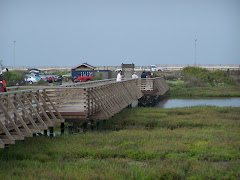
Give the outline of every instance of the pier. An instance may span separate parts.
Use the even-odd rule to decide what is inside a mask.
[[[43,132],[46,136],[49,131],[49,136],[53,136],[54,126],[61,125],[61,133],[64,133],[64,122],[73,123],[73,131],[77,134],[77,123],[83,123],[83,124],[104,121],[112,117],[126,107],[130,107],[133,102],[145,96],[156,96],[163,95],[169,88],[164,79],[160,77],[158,78],[136,79],[128,79],[118,82],[114,79],[85,82],[61,86],[44,87],[25,90],[18,90],[11,87],[9,92],[0,93],[0,148],[8,147],[9,144],[14,144],[16,140],[24,140],[25,137],[32,137],[39,133]]]

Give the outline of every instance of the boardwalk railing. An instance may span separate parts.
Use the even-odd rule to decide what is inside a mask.
[[[165,78],[159,77],[155,78],[148,78],[138,79],[137,81],[137,85],[143,94],[152,95],[154,96],[159,95],[163,95],[169,88],[169,87],[164,79]]]
[[[74,85],[74,87],[63,87],[49,88],[43,89],[57,108],[60,113],[66,118],[72,118],[74,117],[84,119],[84,118],[93,119],[107,119],[111,117],[133,102],[135,100],[139,99],[143,95],[139,88],[136,85],[135,80],[126,80],[119,82],[113,81],[109,81],[104,84],[92,84],[94,83],[85,84],[85,87],[80,87],[83,86],[79,83]]]
[[[140,98],[145,94],[150,94],[161,95],[165,93],[169,87],[165,83],[164,79],[160,78],[153,78],[151,79],[133,79],[116,82],[115,79],[83,83],[77,83],[73,85],[65,86],[48,87],[25,90],[11,91],[0,94],[0,148],[4,148],[6,144],[14,144],[16,140],[22,140],[26,137],[30,137],[34,134],[45,130],[65,121],[64,119],[91,120],[105,120],[111,117],[136,100]]]
[[[52,127],[64,121],[61,115],[51,101],[46,93],[40,89],[36,89],[32,90],[28,90],[16,91],[1,93],[0,104],[0,148],[4,148],[4,144],[14,144],[16,140],[22,140],[26,137],[32,137],[34,133],[39,133],[43,130],[47,129],[48,127]]]

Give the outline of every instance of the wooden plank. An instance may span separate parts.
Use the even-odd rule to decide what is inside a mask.
[[[18,119],[21,123],[23,127],[30,136],[31,136],[32,132],[31,131],[28,127],[26,123],[24,121],[20,115],[17,111],[12,102],[7,98],[6,101],[7,99],[8,104],[10,104],[10,105],[13,110],[16,117],[17,119],[18,117]],[[14,118],[14,123],[16,121]]]
[[[44,121],[43,120],[40,115],[31,104],[31,103],[26,96],[26,95],[23,94],[23,97],[29,106],[32,111],[35,115],[38,121],[38,123],[39,121],[42,126],[43,127],[45,128],[43,129],[48,128]]]
[[[18,135],[19,136],[23,138],[23,135],[17,126],[14,121],[9,115],[6,109],[0,101],[0,106],[2,109],[6,116],[9,120],[14,129]]]

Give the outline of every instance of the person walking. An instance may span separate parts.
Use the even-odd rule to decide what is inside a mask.
[[[142,78],[146,78],[147,76],[148,75],[144,72],[146,71],[143,71],[141,77]]]
[[[122,71],[119,71],[117,75],[117,77],[116,81],[121,81],[122,79]]]
[[[138,79],[138,77],[135,71],[132,76],[132,79]]]

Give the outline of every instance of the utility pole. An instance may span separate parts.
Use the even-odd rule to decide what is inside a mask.
[[[195,56],[194,67],[196,67],[197,56],[196,58],[197,55],[196,48],[197,43],[197,39],[194,39],[195,43]]]
[[[13,41],[14,45],[14,71],[15,69],[15,49],[16,41]]]

